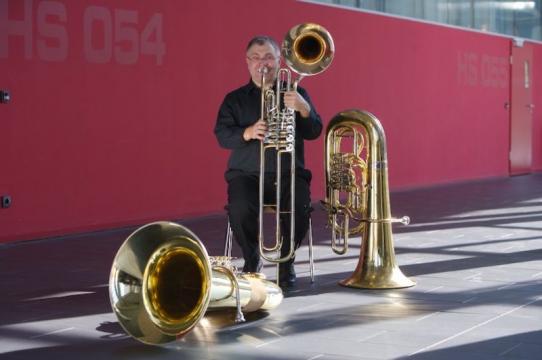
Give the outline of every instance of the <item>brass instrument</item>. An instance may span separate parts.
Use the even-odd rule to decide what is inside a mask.
[[[281,263],[291,259],[295,250],[294,242],[295,226],[295,154],[296,128],[294,111],[281,105],[283,94],[289,91],[295,91],[299,83],[304,76],[315,75],[325,70],[330,64],[334,55],[334,44],[329,32],[319,25],[310,23],[296,25],[287,34],[282,45],[282,52],[285,62],[291,70],[283,68],[278,71],[276,82],[276,90],[266,89],[265,77],[269,70],[266,66],[260,68],[261,78],[261,118],[266,122],[267,130],[260,147],[259,220],[259,229],[258,238],[260,255],[267,261]],[[265,153],[269,150],[276,150],[276,198],[274,204],[264,204],[265,158]],[[282,160],[283,156],[290,156],[290,204],[283,206],[281,199],[281,188]],[[267,247],[264,241],[264,224],[263,220],[264,210],[270,208],[275,209],[275,242],[273,246]],[[288,213],[290,217],[290,252],[283,257],[271,255],[282,248],[282,236],[280,224],[280,216]],[[299,75],[297,79],[292,82],[292,71]]]
[[[128,237],[117,252],[112,266],[109,283],[109,291],[112,308],[121,325],[127,333],[139,341],[149,344],[161,344],[176,340],[191,330],[204,315],[208,308],[237,307],[236,323],[244,321],[242,309],[246,312],[272,309],[279,305],[283,297],[281,289],[273,283],[262,279],[263,274],[235,274],[228,258],[209,258],[206,249],[196,235],[181,225],[169,222],[156,222],[143,226]]]
[[[384,129],[378,119],[370,113],[358,110],[347,110],[336,115],[327,126],[325,144],[326,196],[323,204],[327,211],[332,233],[332,250],[338,254],[344,254],[348,250],[348,236],[361,234],[362,242],[359,261],[354,273],[348,278],[339,283],[344,286],[359,288],[400,288],[412,286],[416,284],[404,275],[396,264],[393,245],[392,222],[400,222],[406,225],[410,222],[408,216],[398,219],[391,217],[390,209],[386,144]],[[345,151],[344,146],[351,146],[351,150]]]

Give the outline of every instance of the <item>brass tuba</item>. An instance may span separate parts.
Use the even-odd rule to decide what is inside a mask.
[[[169,222],[156,222],[143,226],[128,237],[117,252],[112,266],[109,283],[109,291],[112,308],[120,324],[129,335],[144,343],[151,344],[161,344],[173,341],[189,332],[205,314],[208,308],[237,308],[236,322],[245,321],[241,309],[247,312],[272,309],[279,305],[283,297],[281,289],[273,283],[262,279],[263,274],[236,274],[228,259],[223,257],[210,258],[200,240],[189,230],[181,225]]]
[[[359,261],[354,273],[348,278],[339,283],[344,286],[359,288],[400,288],[412,286],[416,284],[402,273],[395,261],[391,223],[400,222],[406,225],[411,221],[407,216],[397,219],[391,217],[390,209],[386,144],[384,129],[378,119],[370,113],[358,110],[347,110],[336,115],[327,126],[325,145],[326,197],[323,204],[327,211],[332,233],[332,250],[338,254],[343,254],[347,252],[349,236],[361,234],[362,242]]]
[[[276,90],[266,89],[265,78],[268,70],[265,66],[260,69],[261,76],[261,118],[267,123],[267,130],[260,147],[259,208],[259,229],[258,238],[260,255],[267,261],[278,263],[288,261],[294,255],[295,213],[295,154],[296,128],[294,111],[281,105],[283,94],[288,91],[296,90],[299,83],[304,76],[315,75],[324,71],[330,64],[334,55],[334,44],[329,32],[321,26],[313,23],[305,23],[293,27],[286,35],[282,45],[282,54],[286,63],[291,70],[284,68],[280,69],[277,75]],[[276,198],[274,204],[264,204],[265,158],[265,153],[270,150],[276,151],[277,174],[276,185]],[[281,186],[282,160],[284,156],[289,156],[290,160],[289,174],[290,178],[290,203],[283,206],[280,193]],[[273,208],[275,212],[275,243],[269,247],[265,245],[264,236],[264,211],[268,208]],[[290,252],[283,257],[271,255],[282,248],[282,235],[280,225],[280,219],[283,214],[290,215]],[[292,81],[292,71],[299,75],[296,80]]]

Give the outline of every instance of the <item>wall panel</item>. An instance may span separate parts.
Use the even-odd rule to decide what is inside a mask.
[[[373,112],[383,124],[387,134],[391,187],[397,189],[507,175],[508,137],[508,115],[504,105],[509,97],[508,63],[509,39],[293,0],[267,1],[160,0],[149,2],[89,0],[83,1],[0,0],[0,69],[0,88],[11,90],[12,102],[0,105],[0,195],[9,194],[14,199],[10,209],[0,209],[0,243],[137,224],[158,219],[175,219],[221,211],[226,200],[223,174],[228,153],[219,147],[212,133],[218,107],[225,93],[249,81],[244,60],[244,46],[253,34],[267,33],[280,40],[291,25],[311,21],[324,25],[334,36],[337,53],[333,64],[325,73],[302,81],[326,123],[339,110],[358,107]],[[323,138],[306,145],[307,164],[313,171],[313,201],[323,197]],[[542,108],[539,83],[534,83],[538,110]],[[542,168],[541,155],[534,157],[537,168]],[[540,45],[536,45],[535,59],[540,62]],[[535,132],[541,133],[540,119]]]

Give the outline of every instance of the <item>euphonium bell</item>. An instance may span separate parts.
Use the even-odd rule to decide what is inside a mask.
[[[237,307],[238,311],[236,321],[244,321],[240,308],[247,312],[272,309],[279,305],[283,297],[281,289],[273,283],[262,279],[258,274],[235,274],[226,258],[209,258],[205,248],[195,234],[181,225],[169,222],[156,222],[143,226],[128,237],[118,251],[113,263],[109,283],[109,291],[112,308],[121,325],[127,333],[139,341],[149,344],[161,344],[173,341],[189,332],[200,320],[209,308]]]
[[[294,244],[295,204],[295,151],[296,131],[295,114],[293,110],[286,108],[281,104],[283,95],[287,91],[295,91],[298,84],[304,76],[319,74],[328,68],[334,56],[334,44],[329,32],[321,26],[313,23],[308,23],[295,26],[287,33],[282,45],[282,53],[285,61],[290,69],[282,68],[278,72],[275,90],[266,89],[265,78],[268,68],[261,68],[261,118],[266,122],[267,130],[264,139],[261,143],[260,154],[259,213],[259,230],[258,237],[260,255],[267,261],[279,263],[287,261],[292,258],[295,250]],[[276,151],[276,171],[278,175],[276,179],[276,198],[274,204],[264,204],[264,196],[263,192],[266,168],[265,163],[265,152],[271,150]],[[264,212],[265,208],[273,208],[275,212],[275,240],[272,246],[266,246],[264,239]],[[285,156],[289,157],[290,161],[289,175],[291,200],[289,204],[283,204],[280,194],[281,185],[282,161]],[[281,215],[290,216],[290,245],[288,254],[281,254],[283,236],[280,227]],[[292,71],[299,75],[297,79],[292,80]],[[280,255],[272,255],[278,251]]]
[[[411,221],[407,216],[397,219],[391,217],[389,196],[388,171],[385,134],[382,125],[376,117],[368,112],[357,110],[347,110],[336,115],[327,126],[325,144],[326,198],[323,203],[328,213],[332,234],[332,249],[339,254],[344,254],[347,250],[349,236],[361,234],[362,241],[359,261],[354,273],[347,279],[340,281],[341,285],[358,288],[371,288],[376,289],[409,287],[416,284],[402,273],[396,263],[393,245],[392,222],[400,222],[406,225]],[[345,151],[345,145],[352,147]]]

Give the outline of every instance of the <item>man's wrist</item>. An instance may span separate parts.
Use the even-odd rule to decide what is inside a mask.
[[[310,110],[311,110],[310,106],[307,104],[303,110],[304,111],[300,111],[300,113],[301,117],[306,118],[308,118],[310,114]]]

